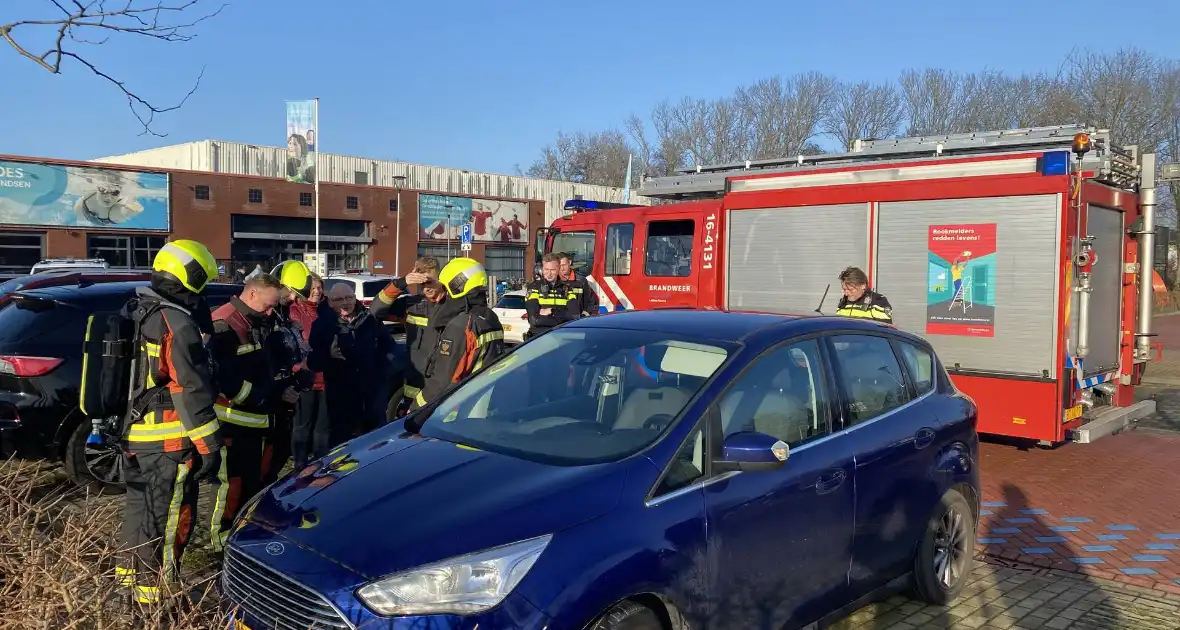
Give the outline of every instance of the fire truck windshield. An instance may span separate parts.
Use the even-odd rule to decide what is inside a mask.
[[[560,232],[553,235],[549,251],[553,253],[565,253],[571,256],[572,267],[579,277],[590,273],[593,267],[593,255],[595,243],[595,233],[591,231],[576,231],[574,232]]]

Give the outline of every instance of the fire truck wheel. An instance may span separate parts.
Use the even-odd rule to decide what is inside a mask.
[[[952,489],[945,494],[927,523],[926,530],[917,549],[912,577],[914,593],[918,599],[936,605],[946,605],[957,597],[965,585],[972,567],[976,529],[973,512],[965,498],[956,490]]]

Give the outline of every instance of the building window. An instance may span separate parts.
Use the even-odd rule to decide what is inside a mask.
[[[313,207],[313,194],[306,192],[301,192],[299,199],[299,205],[303,207]]]
[[[27,275],[33,266],[45,258],[44,249],[44,233],[0,232],[0,275],[9,277]]]
[[[368,185],[368,173],[360,171],[354,171],[354,183],[358,185]]]
[[[166,243],[166,238],[162,236],[131,236],[93,235],[87,237],[88,257],[105,259],[112,268],[150,269],[152,261],[155,255]]]
[[[525,273],[525,249],[517,247],[501,247],[487,246],[485,250],[484,263],[487,274],[494,277],[500,281],[522,281],[526,278]]]
[[[629,275],[634,231],[634,226],[631,222],[623,224],[613,224],[608,227],[606,248],[605,274],[609,276],[622,275]]]
[[[350,210],[354,210],[359,209],[359,201],[358,197],[354,196],[346,196],[346,208]]]
[[[658,277],[688,277],[691,272],[692,251],[695,222],[690,220],[653,221],[648,224],[647,231],[645,272],[647,276]]]
[[[248,192],[248,199],[249,203],[259,203],[259,204],[263,202],[263,193],[261,189],[251,188]]]
[[[389,212],[394,213],[398,212],[399,208],[398,199],[396,198],[391,198],[389,201]]]
[[[210,200],[210,190],[209,186],[205,185],[196,185],[194,188],[195,199],[200,200]]]

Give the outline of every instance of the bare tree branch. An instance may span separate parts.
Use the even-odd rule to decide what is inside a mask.
[[[867,82],[840,85],[835,91],[830,108],[822,122],[823,131],[837,140],[844,149],[850,149],[856,139],[881,138],[893,136],[897,131],[904,117],[904,110],[901,97],[896,88],[890,84],[872,85]]]
[[[210,11],[193,11],[203,0],[179,0],[175,2],[127,0],[108,10],[106,0],[73,0],[68,3],[61,0],[47,0],[55,10],[42,19],[24,19],[0,25],[0,37],[18,54],[53,74],[61,74],[64,60],[71,59],[83,65],[96,76],[112,84],[127,98],[129,107],[143,127],[141,134],[164,135],[151,130],[155,115],[179,109],[198,88],[204,72],[203,68],[193,86],[178,103],[168,106],[157,105],[130,89],[125,82],[102,70],[71,44],[102,45],[114,36],[123,35],[173,43],[188,42],[197,36],[192,31],[201,23],[216,16],[226,7],[225,3]],[[36,53],[30,40],[36,32],[52,32],[51,41],[43,53]],[[93,38],[85,36],[89,32],[97,33]]]

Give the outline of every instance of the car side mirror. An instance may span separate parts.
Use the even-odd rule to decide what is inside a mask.
[[[729,436],[723,441],[721,458],[713,462],[714,470],[719,472],[736,471],[754,472],[776,470],[785,463],[789,455],[789,445],[775,437],[762,433],[750,431],[742,431]]]

